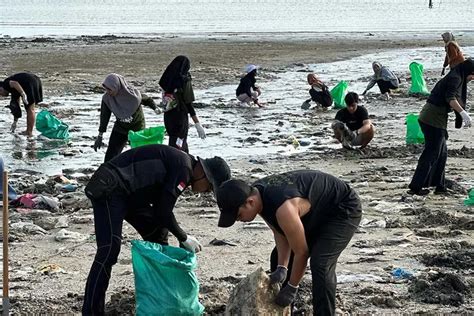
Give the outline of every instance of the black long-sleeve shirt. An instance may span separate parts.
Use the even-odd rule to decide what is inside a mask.
[[[187,239],[187,235],[179,226],[173,213],[173,210],[178,197],[190,183],[192,175],[193,163],[193,159],[190,155],[170,146],[160,145],[149,145],[132,149],[127,151],[107,162],[106,165],[118,175],[121,181],[124,191],[128,193],[128,198],[130,205],[139,207],[152,205],[153,217],[157,226],[165,227],[181,242]]]

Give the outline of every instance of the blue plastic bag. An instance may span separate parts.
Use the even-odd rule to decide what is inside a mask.
[[[197,262],[195,254],[184,249],[170,246],[165,246],[155,243],[144,241],[132,240],[132,259],[135,281],[136,315],[201,315],[205,308],[198,302],[199,284],[194,271],[197,266]]]

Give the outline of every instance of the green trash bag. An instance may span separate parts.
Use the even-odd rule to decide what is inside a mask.
[[[474,188],[472,188],[469,193],[469,197],[468,198],[464,200],[464,205],[469,206],[470,206],[474,205]]]
[[[407,128],[406,137],[406,144],[423,144],[425,140],[424,135],[419,124],[418,119],[418,114],[409,113],[406,117],[406,124]]]
[[[164,136],[165,130],[165,126],[155,126],[157,127],[152,127],[142,130],[135,132],[133,131],[129,131],[128,136],[129,141],[132,148],[146,145],[155,144],[162,144]]]
[[[345,81],[340,81],[335,87],[331,89],[330,93],[333,99],[334,103],[334,107],[337,109],[341,109],[346,107],[344,99],[348,89],[348,83]]]
[[[411,62],[409,66],[410,71],[411,75],[411,86],[409,90],[409,94],[421,95],[426,96],[430,94],[426,86],[426,83],[423,76],[423,65],[419,63],[415,62]]]
[[[48,138],[55,139],[65,139],[69,138],[69,134],[68,125],[64,123],[53,115],[53,114],[46,110],[41,110],[36,117],[36,129],[44,136]]]
[[[201,315],[205,308],[198,302],[199,284],[194,271],[197,266],[197,260],[195,254],[184,249],[170,246],[166,246],[146,241],[132,240],[132,259],[135,282],[136,315]]]

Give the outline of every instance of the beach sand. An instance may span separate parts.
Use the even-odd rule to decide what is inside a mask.
[[[455,130],[450,122],[449,156],[447,166],[447,174],[452,192],[447,196],[414,197],[406,195],[407,185],[414,171],[422,147],[409,147],[391,140],[405,138],[404,116],[408,112],[416,112],[424,102],[423,98],[409,97],[404,87],[387,103],[370,94],[365,100],[377,130],[376,138],[366,151],[349,151],[316,143],[303,153],[262,156],[229,160],[234,176],[250,181],[269,174],[290,170],[309,168],[322,170],[340,177],[356,189],[363,203],[364,215],[363,225],[339,259],[338,270],[339,280],[348,282],[338,284],[337,307],[346,314],[419,313],[474,313],[474,305],[470,294],[473,289],[473,211],[462,204],[474,174],[472,163],[474,157],[472,130]],[[323,63],[388,49],[442,46],[436,38],[388,38],[364,35],[343,37],[322,35],[313,39],[258,40],[253,36],[234,38],[166,38],[146,39],[103,37],[84,37],[76,39],[0,39],[0,49],[3,76],[25,70],[38,74],[43,80],[45,96],[56,96],[92,93],[108,73],[115,72],[123,75],[146,92],[157,92],[157,83],[164,68],[175,55],[184,54],[191,58],[194,87],[202,89],[237,81],[245,63],[258,63],[265,69],[277,72],[296,64]],[[59,218],[66,218],[69,224],[65,229],[89,236],[93,233],[92,212],[82,190],[94,168],[62,170],[65,175],[78,181],[80,189],[75,193],[60,193],[53,190],[54,183],[43,181],[49,178],[33,165],[27,170],[12,170],[12,180],[20,192],[30,192],[34,187],[41,193],[54,192],[64,205],[61,209],[50,214],[12,208],[10,220],[12,227],[10,250],[11,297],[12,311],[16,313],[79,313],[85,282],[95,251],[95,241],[90,236],[86,241],[58,242],[54,238],[61,228],[57,223]],[[211,194],[196,195],[186,192],[179,199],[175,212],[184,229],[199,239],[204,247],[198,258],[197,274],[201,284],[200,299],[209,314],[222,313],[233,286],[243,277],[261,266],[268,270],[273,241],[272,232],[266,227],[252,228],[239,223],[228,229],[217,228],[217,210]],[[124,227],[122,250],[108,289],[107,305],[111,314],[131,314],[134,307],[134,287],[129,240],[139,237],[127,223]],[[288,113],[281,113],[273,118],[275,122],[305,121],[306,129],[299,136],[318,135],[323,139],[331,139],[330,131],[322,127],[335,116],[335,111],[306,111],[301,117]],[[303,281],[296,306],[301,313],[312,313],[309,269]],[[46,231],[34,234],[13,224],[30,221],[44,227]],[[394,268],[402,268],[415,274],[413,279],[396,279],[391,275]],[[234,246],[214,246],[209,243],[215,238],[230,241]],[[430,89],[439,77],[438,71],[427,73]],[[240,115],[240,109],[229,108],[230,115]],[[463,39],[463,45],[473,45],[473,39]],[[53,264],[62,268],[60,272],[51,268]],[[251,129],[251,124],[242,128]]]

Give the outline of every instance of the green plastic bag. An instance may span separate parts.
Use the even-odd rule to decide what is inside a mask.
[[[44,136],[53,139],[65,139],[69,138],[68,125],[64,123],[53,115],[53,114],[46,110],[41,110],[36,117],[36,129]]]
[[[472,188],[469,193],[469,197],[468,198],[464,200],[464,205],[469,206],[470,206],[474,205],[474,188]]]
[[[411,75],[411,86],[409,90],[409,94],[413,94],[426,96],[430,94],[426,86],[426,83],[423,76],[423,65],[419,63],[415,62],[411,62],[409,66],[410,71]]]
[[[424,135],[419,124],[418,119],[418,114],[409,113],[406,117],[406,124],[407,128],[406,137],[406,144],[423,144],[425,140]]]
[[[344,99],[348,89],[348,83],[345,81],[340,81],[335,87],[331,89],[330,93],[333,99],[334,103],[334,107],[337,109],[341,109],[346,107]]]
[[[165,130],[165,126],[155,126],[157,127],[152,127],[142,130],[135,132],[133,131],[129,131],[128,136],[129,141],[132,148],[146,145],[155,144],[162,144],[164,136]]]
[[[198,302],[199,286],[197,278],[194,271],[197,266],[197,260],[195,254],[184,249],[170,246],[165,246],[155,243],[137,240],[132,240],[132,259],[135,281],[136,315],[201,315],[205,308]]]

